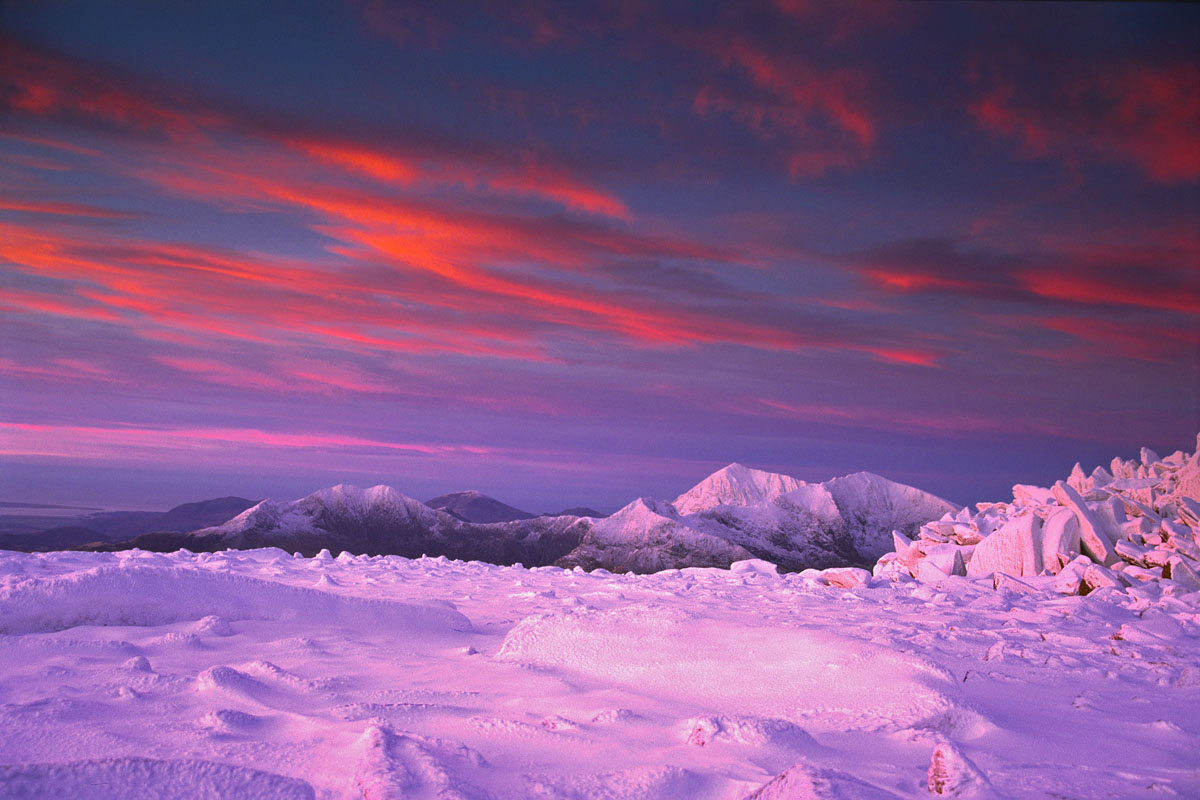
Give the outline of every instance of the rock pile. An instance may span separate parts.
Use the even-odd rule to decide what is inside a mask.
[[[914,542],[894,532],[894,551],[884,555],[874,567],[874,576],[900,580],[907,576],[923,582],[937,582],[953,575],[975,578],[992,577],[994,587],[1022,591],[1051,589],[1063,594],[1085,594],[1104,587],[1126,588],[1150,581],[1171,581],[1175,592],[1200,591],[1200,435],[1195,453],[1177,452],[1161,458],[1153,451],[1142,447],[1139,460],[1113,459],[1108,469],[1100,466],[1087,475],[1077,463],[1069,478],[1047,489],[1021,484],[1014,486],[1012,502],[978,503],[974,513],[968,508],[921,526]]]

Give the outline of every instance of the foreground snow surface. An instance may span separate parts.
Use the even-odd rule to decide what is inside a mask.
[[[952,577],[933,585],[875,580],[849,590],[826,585],[812,574],[779,576],[764,561],[638,576],[387,557],[299,558],[270,549],[202,554],[0,553],[0,797],[179,798],[730,798],[803,798],[928,798],[932,758],[936,789],[963,797],[1064,798],[1200,796],[1200,598],[1153,582],[1130,590],[1102,589],[1084,597],[993,590],[991,581]]]

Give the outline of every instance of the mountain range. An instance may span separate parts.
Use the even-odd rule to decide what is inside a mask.
[[[311,556],[324,549],[372,555],[435,556],[530,566],[601,568],[616,572],[653,572],[671,568],[721,566],[749,558],[763,558],[788,571],[836,566],[866,566],[891,549],[893,529],[909,537],[923,524],[958,508],[931,494],[864,472],[820,483],[807,483],[789,476],[732,464],[716,472],[672,501],[641,497],[607,518],[570,514],[533,516],[477,492],[459,492],[422,503],[385,485],[365,489],[341,484],[288,503],[264,500],[220,524],[184,533],[151,533],[127,541],[96,544],[87,549],[115,550],[135,546],[145,549],[206,551],[274,547]]]

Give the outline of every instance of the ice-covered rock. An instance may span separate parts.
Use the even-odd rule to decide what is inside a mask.
[[[1056,574],[1064,565],[1080,554],[1080,530],[1078,518],[1070,509],[1061,508],[1049,513],[1042,525],[1042,560],[1044,568]]]
[[[1061,594],[1076,594],[1080,592],[1084,571],[1094,563],[1085,556],[1080,555],[1062,567],[1055,577],[1054,589]]]
[[[1107,520],[1092,509],[1079,494],[1065,482],[1059,480],[1052,489],[1055,497],[1060,504],[1070,509],[1078,519],[1082,549],[1095,560],[1106,565],[1114,563],[1117,559],[1112,547],[1119,534],[1115,531],[1111,531],[1106,524]]]
[[[999,529],[976,546],[967,567],[967,576],[974,577],[1000,572],[1016,576],[1037,574],[1043,570],[1042,547],[1042,520],[1032,512],[1012,518]]]
[[[968,576],[967,561],[972,555],[975,548],[970,548],[948,543],[931,547],[924,551],[925,556],[923,561],[931,564],[947,575]]]
[[[1183,593],[1200,589],[1200,454],[1176,452],[1164,458],[1145,450],[1138,461],[1114,459],[1107,469],[1098,467],[1088,474],[1077,464],[1068,478],[1047,489],[1021,484],[1013,486],[1014,501],[978,503],[974,514],[968,509],[921,525],[915,539],[894,534],[891,551],[880,558],[872,571],[874,576],[900,580],[906,576],[937,582],[953,572],[950,555],[956,551],[965,560],[968,577],[996,576],[1020,577],[1022,585],[1069,594],[1088,593],[1103,588],[1121,590],[1150,581],[1171,581]],[[1038,576],[1057,575],[1056,581]]]
[[[1103,588],[1123,588],[1129,585],[1118,572],[1106,568],[1098,564],[1093,563],[1084,569],[1081,578],[1080,594],[1084,594]]]
[[[917,563],[915,578],[922,583],[939,583],[949,577],[949,573],[939,567],[931,561],[927,559],[923,559]]]
[[[1014,503],[1018,505],[1029,505],[1033,506],[1042,505],[1046,505],[1053,500],[1052,492],[1048,489],[1031,485],[1021,484],[1015,484],[1013,488]]]
[[[1200,591],[1200,576],[1192,565],[1181,556],[1173,556],[1168,562],[1164,570],[1164,576],[1174,581],[1187,591]]]

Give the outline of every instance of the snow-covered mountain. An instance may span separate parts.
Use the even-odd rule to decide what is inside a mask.
[[[641,497],[609,517],[549,516],[491,521],[487,519],[523,513],[476,492],[463,492],[422,503],[385,485],[366,489],[340,484],[292,502],[262,501],[225,523],[183,535],[160,534],[94,549],[212,550],[275,547],[311,555],[325,549],[361,554],[428,555],[501,564],[550,565],[642,573],[672,568],[725,566],[749,558],[767,559],[787,571],[842,566],[868,566],[890,548],[893,529],[910,536],[922,524],[958,509],[937,497],[866,472],[816,484],[731,463],[670,502]]]
[[[560,566],[581,566],[586,569],[603,568],[616,572],[649,573],[671,568],[725,566],[737,561],[754,557],[749,551],[725,537],[705,530],[682,519],[672,504],[647,498],[639,498],[609,517],[596,522],[586,531],[580,544],[560,561]]]
[[[182,546],[195,550],[244,549],[274,546],[311,555],[323,549],[361,554],[389,554],[416,557],[426,554],[501,564],[550,565],[567,553],[579,542],[586,522],[574,517],[542,518],[490,524],[470,524],[383,485],[365,489],[341,484],[287,504],[265,500],[222,525],[195,531]]]
[[[673,504],[679,514],[692,514],[722,505],[745,506],[763,503],[804,486],[804,482],[790,476],[748,468],[736,462],[717,471],[678,497]]]
[[[922,524],[958,508],[930,494],[869,473],[859,473],[820,484],[810,484],[792,477],[731,464],[708,477],[670,503],[643,498],[592,526],[577,549],[562,560],[562,564],[625,571],[651,571],[672,566],[717,566],[750,556],[770,561],[787,570],[855,565],[868,566],[891,547],[893,529],[910,536]]]
[[[427,501],[426,506],[443,511],[465,522],[482,523],[492,523],[531,519],[537,516],[518,509],[477,491],[471,490],[442,495]]]
[[[906,537],[912,537],[922,524],[940,518],[943,514],[958,512],[957,506],[931,494],[907,485],[897,483],[870,472],[860,472],[821,483],[832,497],[848,527],[848,534],[856,550],[865,561],[873,563],[883,554],[892,550],[893,542],[890,531],[896,530]]]

